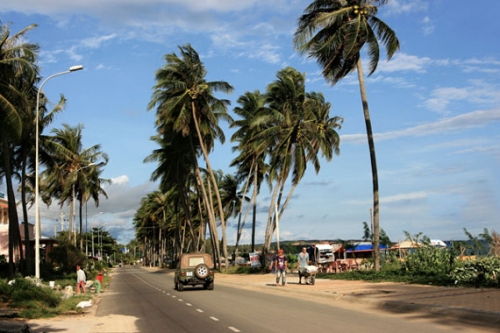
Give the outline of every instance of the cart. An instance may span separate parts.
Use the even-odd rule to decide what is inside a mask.
[[[301,268],[300,267],[298,271],[299,277],[299,284],[301,284],[302,277],[306,278],[305,279],[305,283],[308,284],[314,285],[315,283],[315,278],[317,271],[318,273],[318,268],[315,266],[310,265]]]

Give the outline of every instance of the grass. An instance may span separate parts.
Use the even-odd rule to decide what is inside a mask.
[[[81,313],[82,309],[75,306],[82,301],[87,301],[93,299],[93,294],[88,292],[84,294],[77,295],[64,299],[62,291],[49,288],[48,284],[44,284],[38,286],[28,279],[17,277],[13,285],[8,285],[6,280],[0,282],[0,300],[5,303],[11,308],[17,310],[17,317],[28,319],[51,318],[66,313]],[[61,289],[68,285],[75,286],[75,280],[64,279],[55,281],[55,286],[61,286]],[[110,278],[106,276],[103,281],[103,285],[107,285]]]

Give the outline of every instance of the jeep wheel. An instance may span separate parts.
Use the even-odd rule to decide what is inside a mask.
[[[176,289],[180,292],[184,290],[184,285],[182,283],[178,283],[178,288]]]
[[[209,269],[207,265],[203,264],[200,264],[196,266],[195,271],[195,276],[200,279],[205,279],[209,274]]]
[[[178,290],[178,284],[176,281],[174,284],[174,290]]]
[[[214,288],[214,282],[212,281],[206,285],[208,290],[213,290]]]

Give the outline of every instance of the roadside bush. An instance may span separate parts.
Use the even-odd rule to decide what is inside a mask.
[[[52,290],[47,287],[40,287],[38,286],[28,279],[22,278],[17,278],[11,287],[13,288],[10,297],[12,306],[17,307],[26,307],[27,304],[30,307],[57,307],[61,301],[60,297]]]
[[[458,285],[464,285],[480,287],[500,287],[500,259],[497,257],[484,257],[476,260],[467,261],[458,267],[455,268],[450,274],[450,279],[454,281]]]

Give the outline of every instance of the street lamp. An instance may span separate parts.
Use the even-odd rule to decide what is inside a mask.
[[[94,257],[94,243],[93,228],[94,228],[91,224],[92,230],[92,257]],[[86,252],[88,257],[88,250],[87,233],[88,233],[87,226],[87,216],[86,219]],[[100,212],[96,215],[100,215],[104,213],[103,212]]]
[[[68,71],[61,72],[53,74],[47,77],[40,85],[37,92],[36,105],[36,118],[35,123],[36,131],[35,138],[36,136],[35,149],[35,194],[35,276],[37,280],[40,279],[40,224],[39,201],[39,105],[40,93],[44,84],[49,80],[54,77],[66,74],[84,69],[82,65],[79,65],[70,67]]]

